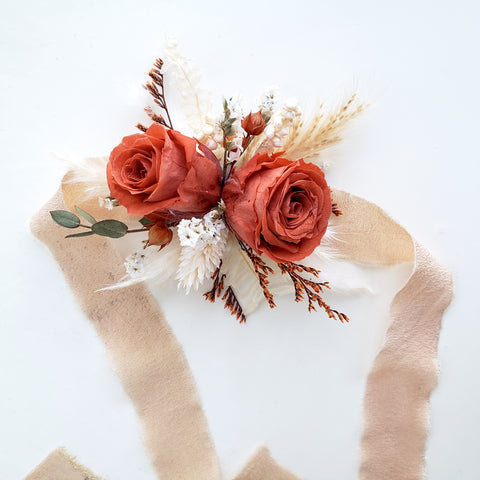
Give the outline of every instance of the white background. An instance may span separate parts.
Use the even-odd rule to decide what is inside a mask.
[[[168,35],[176,36],[185,55],[192,57],[203,72],[203,84],[219,97],[241,91],[251,99],[270,83],[280,84],[285,97],[298,96],[306,105],[327,99],[336,101],[355,90],[372,105],[331,155],[330,184],[373,200],[392,215],[454,272],[455,298],[444,319],[439,348],[441,372],[432,400],[431,434],[428,441],[426,465],[430,480],[480,479],[478,456],[480,387],[478,339],[480,335],[478,298],[479,228],[478,84],[479,7],[472,1],[279,1],[272,3],[248,0],[241,3],[178,1],[31,1],[3,3],[0,24],[0,129],[1,145],[2,271],[0,345],[0,478],[19,480],[57,446],[64,445],[98,474],[112,480],[156,478],[145,453],[135,414],[107,360],[103,346],[79,308],[48,250],[31,236],[27,221],[55,191],[66,167],[52,153],[73,159],[107,153],[140,121],[148,122],[142,110],[147,98],[139,87]],[[347,327],[299,312],[294,323],[280,310],[252,315],[246,326],[239,326],[221,311],[170,291],[161,294],[179,301],[165,303],[166,312],[192,366],[226,478],[232,476],[258,445],[266,442],[277,460],[308,480],[354,479],[358,453],[363,382],[384,330],[377,317],[386,311],[394,286],[379,296],[382,272],[371,272],[371,294],[357,293],[350,298],[330,297],[357,319]],[[205,314],[205,325],[188,317],[193,311]]]

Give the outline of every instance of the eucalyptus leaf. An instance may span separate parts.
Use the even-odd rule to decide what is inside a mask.
[[[120,238],[124,236],[127,232],[128,228],[125,224],[119,221],[115,220],[103,220],[93,224],[92,229],[93,233],[111,238]]]
[[[87,231],[86,231],[79,233],[68,235],[64,238],[84,237],[94,235],[94,232],[90,230],[89,230]]]
[[[153,223],[153,221],[145,217],[143,217],[139,220],[139,224],[140,223],[144,226],[145,226],[149,225]]]
[[[69,228],[77,228],[80,223],[79,217],[68,211],[62,210],[57,210],[55,211],[50,211],[51,216],[56,223],[64,227]]]
[[[94,217],[79,207],[75,205],[75,209],[77,213],[91,224],[96,223],[96,221]]]

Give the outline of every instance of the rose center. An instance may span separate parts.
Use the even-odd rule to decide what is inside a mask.
[[[292,226],[301,222],[307,212],[305,210],[306,197],[305,192],[300,189],[296,188],[292,188],[291,194],[287,196],[285,204],[283,209],[286,221],[290,226]]]
[[[129,182],[135,184],[140,182],[147,176],[148,172],[147,167],[142,159],[136,159],[136,161],[131,162],[125,166],[125,177],[128,178]]]

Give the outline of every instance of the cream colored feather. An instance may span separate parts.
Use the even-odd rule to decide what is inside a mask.
[[[69,178],[66,181],[66,183],[81,183],[85,185],[85,195],[83,200],[88,200],[92,198],[109,196],[110,194],[106,178],[106,166],[108,162],[108,157],[91,157],[81,161],[63,160],[69,165],[71,169]]]
[[[151,246],[141,251],[146,257],[144,263],[144,272],[133,277],[126,275],[118,282],[112,285],[107,286],[101,290],[111,290],[119,288],[124,288],[139,283],[147,281],[155,285],[160,285],[164,282],[170,280],[174,281],[175,276],[177,269],[181,252],[181,245],[174,229],[174,235],[170,244],[161,250],[156,246]],[[125,252],[126,246],[117,245],[117,251]],[[130,249],[130,253],[133,251]]]

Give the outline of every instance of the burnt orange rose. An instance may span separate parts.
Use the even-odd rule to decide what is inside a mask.
[[[216,205],[220,197],[221,171],[218,160],[208,148],[194,139],[185,136],[176,131],[165,128],[158,124],[153,124],[146,132],[125,137],[119,145],[113,149],[107,167],[107,179],[111,193],[131,214],[146,215],[153,214],[156,219],[160,218],[170,221],[178,221],[183,218],[203,215]]]
[[[230,227],[239,239],[259,253],[263,253],[277,263],[301,260],[312,253],[319,244],[326,230],[332,208],[330,189],[327,185],[323,171],[312,163],[306,163],[302,160],[293,161],[283,158],[278,154],[257,154],[243,166],[236,171],[225,185],[222,197],[225,203],[225,217]]]

